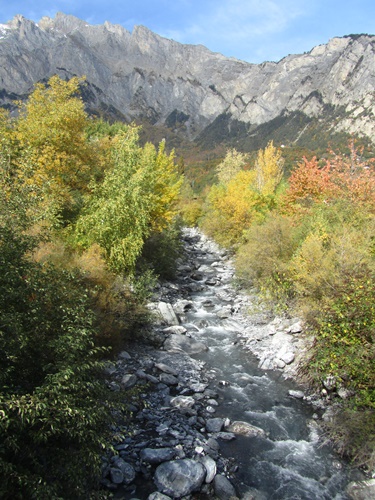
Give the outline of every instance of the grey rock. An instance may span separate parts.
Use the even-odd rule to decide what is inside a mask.
[[[297,322],[291,325],[290,330],[289,328],[289,333],[294,334],[301,333],[303,331],[302,324],[300,321]]]
[[[178,379],[173,375],[172,375],[165,373],[161,373],[159,379],[160,377],[160,382],[161,382],[167,385],[173,386],[178,385]]]
[[[179,325],[179,321],[175,313],[171,304],[161,301],[158,304],[158,309],[162,318],[165,323],[172,326],[175,325]]]
[[[118,358],[124,360],[131,360],[131,356],[127,351],[123,351],[119,353]]]
[[[188,396],[177,396],[173,398],[172,398],[170,402],[171,406],[181,409],[189,409],[193,407],[195,403],[195,401],[192,397]]]
[[[226,431],[242,435],[251,437],[260,436],[265,436],[265,434],[264,430],[256,426],[255,426],[243,421],[235,421],[230,424],[230,425],[226,427]]]
[[[125,461],[121,458],[117,458],[113,466],[110,471],[111,479],[115,484],[119,484],[123,483],[125,484],[129,484],[134,481],[135,477],[135,471],[132,465]]]
[[[206,428],[207,432],[219,432],[222,430],[224,423],[222,418],[211,418],[206,421]]]
[[[230,441],[236,438],[235,434],[232,432],[222,432],[224,431],[217,433],[217,437],[223,440],[224,441]]]
[[[214,460],[209,456],[203,456],[200,460],[200,461],[204,466],[206,470],[206,474],[205,481],[207,483],[211,483],[213,480],[216,474],[217,470],[217,466],[215,460]]]
[[[193,391],[197,393],[203,393],[206,389],[208,385],[208,384],[205,383],[195,382],[189,384],[189,388]]]
[[[146,380],[147,380],[152,383],[154,384],[158,384],[160,382],[159,379],[154,376],[150,374],[146,374]]]
[[[220,447],[218,441],[215,439],[211,437],[206,441],[207,446],[213,450],[218,451]]]
[[[288,392],[289,396],[298,399],[303,399],[305,395],[303,391],[299,390],[289,390]]]
[[[147,497],[147,500],[171,500],[171,497],[163,494],[159,492],[155,492],[151,494]]]
[[[173,368],[163,363],[155,363],[155,367],[161,371],[176,376],[178,375],[178,372]]]
[[[122,484],[124,478],[123,474],[121,470],[117,468],[111,468],[110,471],[110,478],[113,484]]]
[[[291,351],[286,351],[288,352],[282,353],[279,356],[279,357],[286,365],[290,364],[294,361],[295,357],[295,353]]]
[[[221,500],[230,500],[231,497],[235,497],[236,493],[235,489],[228,479],[225,476],[221,475],[216,475],[213,483],[215,495]]]
[[[168,327],[162,330],[166,333],[177,334],[183,334],[187,332],[187,329],[184,327],[180,325],[176,325]]]
[[[175,456],[174,450],[170,448],[158,448],[156,449],[146,448],[141,451],[140,456],[143,461],[152,464],[159,464],[163,462],[172,460]]]
[[[352,500],[373,500],[375,497],[375,479],[365,481],[353,482],[349,483],[346,491]]]
[[[193,492],[198,490],[202,485],[206,475],[206,469],[201,463],[188,459],[182,459],[163,463],[158,466],[155,472],[154,481],[159,491],[172,497],[177,498],[188,495]]]
[[[124,389],[128,389],[134,387],[136,384],[138,379],[137,378],[134,374],[126,374],[122,377],[121,381],[121,385]]]
[[[372,116],[374,107],[372,92],[375,85],[375,77],[372,70],[374,53],[373,36],[363,35],[356,37],[332,38],[327,44],[317,46],[307,53],[298,55],[289,55],[278,62],[266,62],[262,64],[252,64],[212,52],[200,45],[184,45],[157,35],[143,26],[135,26],[132,34],[121,26],[108,23],[94,26],[75,17],[58,13],[55,18],[43,17],[37,24],[18,15],[7,24],[10,29],[4,30],[0,46],[0,78],[4,92],[0,104],[8,104],[13,93],[19,96],[27,93],[33,84],[55,74],[64,77],[86,74],[92,109],[104,105],[132,121],[146,117],[151,123],[170,124],[181,115],[184,135],[192,140],[224,113],[241,122],[256,125],[266,123],[282,115],[300,111],[311,117],[334,122],[327,112],[328,107],[344,106],[345,112],[337,120],[332,130],[363,134],[373,138],[375,125]],[[19,60],[19,54],[23,55],[22,65]]]

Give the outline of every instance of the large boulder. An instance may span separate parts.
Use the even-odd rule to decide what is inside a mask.
[[[161,463],[157,468],[154,477],[154,481],[159,491],[174,498],[179,498],[188,495],[193,492],[199,490],[206,476],[206,468],[200,463],[190,459],[184,459]]]
[[[159,464],[170,460],[175,458],[175,451],[171,448],[155,448],[157,449],[149,448],[144,448],[140,454],[141,459],[145,462],[152,464]]]
[[[189,354],[197,354],[208,350],[207,345],[203,343],[190,338],[184,335],[180,334],[174,334],[164,342],[164,349],[169,352],[175,352],[179,353],[183,352]]]
[[[225,476],[221,475],[216,475],[213,482],[215,495],[221,500],[229,500],[234,497],[236,497],[236,492],[233,486],[230,482]]]
[[[179,325],[179,321],[175,313],[171,304],[169,303],[164,302],[160,301],[158,304],[158,309],[160,314],[162,318],[165,323],[172,326],[175,325]]]
[[[260,428],[243,421],[235,421],[230,424],[230,425],[226,427],[226,430],[235,434],[238,434],[250,437],[256,437],[258,436],[263,437],[265,436],[265,432],[264,430]]]

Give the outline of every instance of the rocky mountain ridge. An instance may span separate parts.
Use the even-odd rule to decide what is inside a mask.
[[[142,26],[135,27],[132,34],[121,26],[108,23],[93,26],[73,16],[58,13],[54,19],[45,16],[37,24],[18,15],[6,24],[0,25],[0,105],[9,106],[14,99],[28,94],[36,82],[44,81],[54,74],[67,78],[84,75],[88,81],[84,97],[91,110],[107,111],[126,120],[145,120],[153,124],[163,124],[193,140],[223,115],[228,116],[227,125],[235,121],[246,126],[247,130],[266,123],[279,117],[298,112],[322,121],[329,115],[336,116],[331,125],[333,131],[344,131],[373,138],[375,130],[375,36],[357,35],[331,39],[327,44],[314,47],[310,52],[299,55],[289,55],[278,62],[252,64],[212,52],[203,46],[184,45],[162,37]]]

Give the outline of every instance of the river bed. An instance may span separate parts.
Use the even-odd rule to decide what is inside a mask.
[[[198,462],[209,452],[205,440],[212,438],[218,441],[220,450],[214,454],[220,473],[228,479],[234,487],[238,498],[245,500],[332,500],[347,500],[346,487],[350,481],[362,479],[361,474],[339,458],[329,446],[322,444],[319,427],[319,411],[303,397],[303,389],[288,374],[293,373],[294,356],[278,370],[266,370],[259,367],[265,364],[259,358],[259,348],[252,349],[263,336],[266,329],[273,338],[275,333],[267,322],[259,320],[259,315],[250,316],[250,299],[233,288],[233,267],[228,255],[195,229],[185,229],[184,236],[186,257],[181,263],[178,281],[160,287],[158,300],[168,304],[177,321],[169,327],[161,322],[157,328],[167,336],[161,349],[149,349],[143,355],[141,362],[154,370],[163,363],[171,367],[178,384],[164,377],[156,392],[161,397],[150,402],[150,408],[154,407],[153,417],[149,416],[147,421],[158,420],[159,437],[155,440],[149,437],[142,443],[144,447],[174,446],[180,450],[180,458],[190,457]],[[172,398],[178,395],[192,395],[196,405],[186,415],[198,434],[190,438],[185,426],[185,438],[178,442],[178,432],[167,428],[178,425],[169,418]],[[228,431],[231,422],[245,422],[261,432],[251,436],[236,434],[234,439],[220,439],[220,433],[208,432],[204,425],[211,418],[221,418]],[[116,498],[158,498],[153,482],[152,467],[148,466],[148,475],[127,487],[117,491]],[[289,333],[290,343],[287,350],[281,343],[280,351],[295,353],[298,359],[298,338]],[[207,485],[200,497],[192,493],[185,498],[229,498],[215,496]],[[166,427],[162,434],[160,424],[165,410]],[[137,416],[140,422],[146,417],[144,411]],[[288,338],[284,330],[280,335],[280,340]],[[170,433],[176,439],[170,442],[166,438]],[[184,444],[189,441],[186,436],[192,441],[189,450]],[[204,382],[204,392],[196,387]],[[137,456],[133,454],[123,455],[125,459]],[[264,332],[260,337],[256,334],[258,328]],[[144,470],[140,459],[138,471]],[[139,368],[134,367],[133,372],[139,375]],[[152,305],[157,310],[157,301]],[[170,498],[179,498],[170,493]]]

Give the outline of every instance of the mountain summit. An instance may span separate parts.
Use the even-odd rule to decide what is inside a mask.
[[[46,81],[53,73],[65,78],[85,75],[88,82],[84,97],[91,110],[106,111],[129,120],[145,120],[153,124],[161,124],[177,130],[192,141],[224,117],[227,128],[232,123],[245,127],[247,131],[281,117],[299,113],[308,118],[324,120],[330,115],[332,130],[349,132],[373,138],[375,130],[375,36],[357,35],[331,39],[327,44],[317,46],[307,53],[299,55],[289,55],[278,62],[252,64],[211,52],[203,46],[184,45],[162,37],[142,26],[136,26],[132,33],[120,26],[106,22],[102,25],[91,25],[73,16],[58,13],[55,18],[43,17],[38,24],[18,15],[6,24],[0,25],[0,105],[11,106],[11,101],[28,94],[37,81]]]

